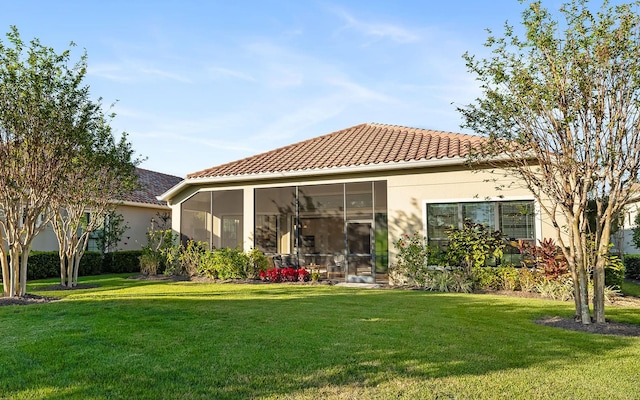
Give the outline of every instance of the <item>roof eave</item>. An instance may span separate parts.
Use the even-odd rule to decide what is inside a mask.
[[[168,205],[164,204],[156,204],[143,202],[129,201],[118,201],[117,204],[120,205],[136,207],[145,208],[160,209],[164,210],[169,208]]]
[[[353,166],[346,166],[327,168],[302,170],[273,172],[239,175],[235,175],[195,178],[187,178],[161,195],[157,197],[158,200],[170,202],[170,199],[186,187],[193,185],[200,185],[210,183],[220,183],[241,182],[282,178],[298,178],[350,173],[359,173],[385,171],[389,171],[427,167],[435,167],[459,165],[465,164],[469,159],[465,157],[453,157],[449,158],[406,161],[387,163],[370,164]]]

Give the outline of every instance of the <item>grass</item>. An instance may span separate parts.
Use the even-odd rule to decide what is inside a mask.
[[[80,279],[82,283],[98,284],[99,288],[66,292],[47,292],[42,290],[53,281],[29,284],[30,293],[65,297],[62,301],[37,305],[0,307],[0,398],[21,399],[96,399],[119,398],[153,399],[314,398],[426,398],[518,399],[637,398],[637,378],[640,365],[640,338],[595,335],[535,325],[534,319],[546,316],[572,316],[572,303],[498,296],[435,293],[416,291],[361,289],[327,286],[260,285],[138,281],[112,275]],[[640,325],[640,312],[636,309],[609,307],[608,318]]]
[[[640,297],[640,284],[637,283],[637,281],[626,280],[622,283],[621,288],[621,292],[626,296]]]

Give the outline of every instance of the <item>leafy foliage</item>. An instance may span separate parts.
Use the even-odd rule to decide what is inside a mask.
[[[114,210],[110,210],[105,217],[103,227],[95,232],[95,236],[98,247],[102,253],[117,251],[117,247],[124,233],[130,228],[126,222],[123,216]]]
[[[636,10],[638,3],[613,5],[603,1],[599,12],[593,12],[587,0],[572,0],[559,7],[561,19],[555,17],[537,1],[529,2],[523,14],[522,31],[506,24],[503,37],[490,32],[486,42],[492,56],[479,60],[468,54],[464,56],[468,68],[480,82],[483,92],[474,104],[459,108],[465,121],[463,126],[487,137],[487,141],[471,157],[482,166],[496,167],[529,189],[556,231],[556,238],[574,276],[576,316],[586,325],[592,320],[587,289],[590,275],[594,283],[593,319],[598,323],[605,323],[604,300],[606,258],[611,237],[621,210],[639,190],[632,184],[638,181],[640,168],[640,114],[636,111],[640,100],[640,17]],[[588,244],[588,235],[593,235],[593,245]]]
[[[462,229],[454,227],[447,229],[448,244],[446,254],[450,264],[464,267],[469,274],[474,268],[480,268],[485,266],[489,258],[501,259],[505,245],[504,240],[500,231],[490,231],[488,227],[482,224],[474,223],[468,219],[464,221]]]
[[[404,276],[414,284],[420,286],[424,286],[428,269],[427,267],[431,251],[428,247],[426,237],[418,233],[414,233],[410,235],[405,233],[393,244],[398,252],[397,257],[397,263],[392,269],[392,273],[397,273]]]
[[[175,246],[176,236],[171,229],[167,226],[169,217],[167,215],[158,213],[156,216],[161,222],[156,221],[155,217],[151,221],[151,225],[146,233],[147,243],[142,248],[142,254],[140,257],[140,270],[143,274],[152,275],[163,272],[169,263],[178,260],[174,258],[177,257]]]
[[[636,280],[640,280],[640,255],[636,254],[632,255],[624,255],[625,274],[626,278]]]
[[[165,258],[167,267],[164,273],[168,275],[176,275],[191,276],[200,275],[215,279],[256,279],[260,276],[260,272],[266,270],[268,265],[268,259],[259,249],[253,249],[248,252],[244,252],[240,249],[222,248],[209,251],[207,243],[189,240],[185,245],[176,245],[165,248],[161,253]]]

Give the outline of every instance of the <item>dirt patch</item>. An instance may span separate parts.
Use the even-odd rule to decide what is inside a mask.
[[[0,297],[0,306],[23,305],[40,304],[52,302],[60,300],[59,298],[43,296],[36,295],[30,294],[26,294],[25,296],[17,297]]]
[[[64,286],[60,284],[56,284],[58,285],[52,285],[41,289],[39,290],[50,291],[65,291],[69,290],[88,289],[95,288],[99,287],[99,285],[93,284],[77,284],[76,286],[69,288],[71,287]]]
[[[0,297],[0,306],[21,305],[42,304],[60,300],[60,298],[47,296],[41,296],[27,293],[26,295],[17,297]],[[71,288],[58,284],[42,288],[41,290],[50,291],[74,290],[96,288],[100,285],[90,284],[79,284],[76,286]]]
[[[620,336],[640,337],[640,325],[627,324],[618,322],[608,321],[603,324],[596,324],[594,323],[586,325],[571,318],[563,318],[555,316],[557,317],[547,317],[535,321],[536,324],[570,330],[590,333],[595,334],[600,334]]]

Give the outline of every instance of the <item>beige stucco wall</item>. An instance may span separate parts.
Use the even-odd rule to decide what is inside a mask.
[[[169,207],[142,207],[130,205],[122,205],[117,208],[117,212],[121,214],[129,227],[122,236],[121,242],[117,245],[117,250],[140,250],[142,246],[147,244],[147,239],[146,234],[150,228],[152,219],[156,219],[156,224],[161,222],[157,215],[159,213],[170,213]]]
[[[120,242],[115,250],[140,250],[147,242],[146,234],[151,225],[151,219],[156,217],[157,213],[172,213],[169,207],[127,204],[118,206],[116,212],[121,214],[129,228],[124,233]],[[58,242],[51,226],[47,226],[34,240],[32,248],[35,251],[54,251],[58,250]]]

